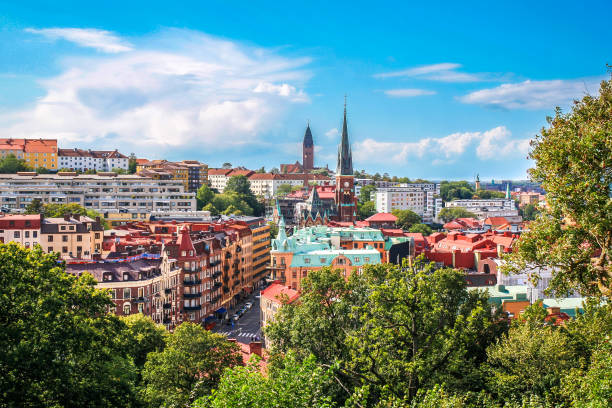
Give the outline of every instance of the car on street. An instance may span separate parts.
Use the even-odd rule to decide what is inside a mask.
[[[252,306],[252,303],[251,302],[247,302],[245,305],[245,308],[247,308],[247,310],[250,310]]]
[[[234,314],[232,317],[233,322],[234,321],[238,321],[240,317],[238,314]]]

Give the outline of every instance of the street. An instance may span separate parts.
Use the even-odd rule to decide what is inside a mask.
[[[253,305],[250,310],[246,311],[238,321],[234,322],[234,327],[232,328],[231,324],[219,323],[212,329],[212,331],[223,335],[229,338],[234,338],[239,342],[248,344],[251,341],[262,339],[260,328],[260,300],[252,296],[243,302],[242,302],[235,308],[229,312],[230,317],[238,310],[243,307],[246,302],[251,302]]]

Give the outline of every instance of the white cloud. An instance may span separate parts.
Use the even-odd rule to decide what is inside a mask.
[[[57,28],[37,29],[29,28],[24,31],[31,33],[41,35],[51,39],[63,39],[77,44],[84,47],[90,47],[108,53],[118,53],[132,50],[131,45],[125,42],[113,33],[105,30],[93,29],[69,28]]]
[[[423,89],[402,88],[404,89],[395,89],[385,90],[384,92],[387,96],[400,98],[405,97],[413,97],[427,95],[432,95],[437,92],[429,90]]]
[[[118,148],[158,157],[171,147],[205,151],[223,150],[233,145],[258,144],[260,134],[274,132],[276,124],[291,104],[307,101],[308,97],[301,88],[311,75],[304,68],[309,58],[285,58],[276,51],[248,46],[188,30],[166,30],[146,39],[129,53],[118,53],[92,57],[72,57],[64,61],[66,67],[60,75],[39,82],[46,93],[30,108],[0,115],[0,136],[5,137],[41,137],[58,138],[61,147],[84,146]]]
[[[333,128],[325,132],[325,136],[331,139],[336,139],[339,134],[339,132],[337,128]]]
[[[455,63],[439,63],[435,64],[415,67],[397,71],[375,74],[374,78],[384,79],[387,78],[414,78],[421,79],[444,82],[476,82],[486,80],[485,76],[481,74],[475,74],[459,72],[457,70],[463,65]]]
[[[417,158],[421,160],[430,159],[433,165],[454,163],[460,158],[466,158],[470,153],[475,155],[482,160],[490,160],[505,157],[523,157],[527,154],[529,146],[529,139],[511,139],[511,133],[506,127],[500,126],[484,132],[460,132],[437,138],[424,138],[414,142],[383,142],[372,139],[368,139],[355,143],[353,151],[356,161],[384,163],[390,162],[400,164],[412,158]]]
[[[590,92],[596,92],[599,88],[599,79],[588,78],[590,79],[533,81],[529,80],[518,83],[506,83],[493,88],[485,89],[470,93],[460,98],[462,102],[469,104],[476,104],[507,109],[552,109],[556,106],[566,105],[574,99],[578,99]]]

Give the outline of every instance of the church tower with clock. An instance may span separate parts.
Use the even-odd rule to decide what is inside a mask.
[[[337,207],[337,220],[343,222],[354,222],[357,218],[357,203],[355,195],[355,190],[353,169],[352,162],[352,153],[348,137],[346,105],[346,99],[345,97],[344,112],[344,116],[341,143],[338,148],[338,155],[336,173],[336,180],[335,203]]]

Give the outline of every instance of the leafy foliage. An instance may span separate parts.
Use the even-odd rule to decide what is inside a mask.
[[[153,352],[149,354],[142,374],[145,387],[143,391],[145,400],[149,406],[184,406],[191,403],[201,397],[208,395],[218,383],[225,369],[241,363],[238,346],[227,341],[223,336],[209,332],[200,326],[189,322],[184,322],[166,340],[167,345],[163,351]]]
[[[244,408],[254,407],[263,408],[290,407],[294,408],[333,407],[334,405],[326,390],[333,379],[331,369],[325,369],[316,364],[314,357],[310,356],[300,362],[292,353],[284,357],[282,364],[271,366],[266,377],[260,372],[257,359],[245,367],[236,367],[235,369],[226,371],[218,387],[210,397],[198,400],[194,406],[201,408],[223,408],[227,407]]]
[[[466,181],[442,181],[440,184],[440,192],[441,198],[445,201],[451,201],[457,199],[471,199],[474,194],[474,190],[472,186]]]
[[[540,212],[538,208],[535,204],[529,204],[522,207],[524,208],[519,209],[519,215],[521,215],[525,221],[531,221],[535,220],[537,216]]]
[[[360,219],[366,219],[375,214],[376,214],[376,207],[374,202],[372,201],[368,201],[363,203],[359,202],[357,204],[358,214]]]
[[[409,229],[409,232],[414,233],[420,233],[426,236],[430,235],[432,232],[432,228],[425,224],[420,223],[422,224],[416,224],[412,225]]]
[[[441,209],[437,217],[445,222],[449,222],[457,218],[475,218],[476,216],[475,214],[463,208],[459,207],[446,207]]]
[[[135,384],[136,370],[119,340],[124,326],[116,316],[106,314],[106,308],[112,304],[107,294],[94,288],[95,282],[88,273],[78,278],[65,273],[58,261],[58,254],[45,254],[40,248],[28,249],[12,244],[0,244],[0,341],[3,345],[3,351],[0,355],[0,372],[1,400],[13,406],[61,406],[70,407],[93,406],[133,406],[136,402]]]
[[[399,210],[395,209],[397,210],[392,210],[392,214],[397,217],[396,225],[400,228],[407,230],[413,225],[421,223],[422,220],[420,216],[414,212],[410,210]]]
[[[16,173],[20,171],[30,171],[34,170],[27,165],[24,159],[19,159],[13,154],[9,154],[4,157],[0,159],[0,173],[4,174],[7,173]]]
[[[376,186],[372,184],[368,184],[368,185],[363,186],[360,191],[360,196],[359,200],[363,203],[365,203],[371,201],[375,198],[372,194],[376,192]]]

